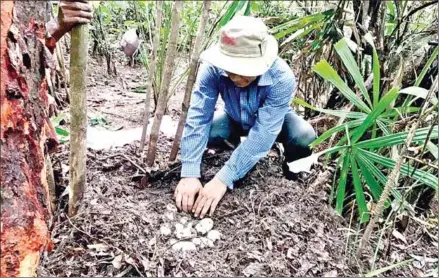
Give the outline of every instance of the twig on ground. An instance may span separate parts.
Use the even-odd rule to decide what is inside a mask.
[[[138,169],[144,174],[147,174],[148,173],[144,168],[140,166],[135,162],[128,157],[124,154],[118,154],[123,157],[128,161],[134,166]]]

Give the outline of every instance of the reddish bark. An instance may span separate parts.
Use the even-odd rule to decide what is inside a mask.
[[[0,165],[1,238],[0,273],[1,277],[22,276],[34,276],[41,252],[47,247],[50,240],[48,225],[51,215],[44,155],[57,144],[56,135],[49,119],[48,112],[49,107],[47,89],[44,73],[44,67],[50,67],[53,50],[53,41],[45,39],[45,30],[44,17],[46,10],[44,1],[1,1],[1,35],[0,39],[1,51],[0,56],[1,66],[0,98],[1,108],[0,141],[1,150]]]

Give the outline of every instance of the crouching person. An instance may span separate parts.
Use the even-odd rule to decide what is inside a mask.
[[[283,144],[285,151],[284,175],[289,179],[294,179],[294,173],[290,172],[286,163],[309,156],[312,152],[308,146],[316,137],[313,127],[294,112],[290,105],[295,93],[296,81],[293,73],[285,61],[278,57],[278,44],[274,37],[268,34],[267,28],[261,20],[251,17],[241,16],[235,18],[222,28],[219,43],[201,54],[202,59],[193,93],[181,144],[181,155],[182,167],[181,178],[174,195],[177,207],[186,212],[191,212],[203,218],[209,210],[211,216],[228,189],[233,189],[234,183],[243,177],[261,158],[265,157],[276,141]],[[225,141],[238,145],[227,162],[214,178],[203,187],[199,179],[201,175],[200,170],[202,155],[207,145],[217,147],[223,145]],[[215,105],[220,94],[225,104],[224,111],[215,112]],[[244,142],[239,142],[240,136],[248,136]]]

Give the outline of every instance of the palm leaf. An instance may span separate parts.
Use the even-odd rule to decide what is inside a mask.
[[[335,49],[342,60],[345,66],[353,78],[357,86],[368,104],[372,107],[372,103],[370,99],[369,95],[364,83],[364,79],[360,72],[360,71],[353,55],[344,38],[335,44]]]
[[[423,68],[421,72],[417,78],[415,82],[414,86],[418,87],[422,81],[424,79],[425,75],[434,61],[435,61],[438,55],[439,49],[439,47],[436,47],[432,54]]]
[[[337,132],[344,131],[346,127],[349,128],[356,127],[362,124],[364,120],[362,119],[358,119],[360,120],[354,120],[332,128],[326,131],[319,136],[316,140],[311,143],[310,147],[314,147],[318,145],[330,137],[335,133]]]
[[[417,169],[412,166],[408,164],[403,164],[401,167],[400,172],[402,175],[413,178],[431,187],[436,190],[438,189],[438,181],[437,177],[427,172]],[[391,159],[382,156],[378,154],[361,149],[358,149],[359,152],[363,154],[366,158],[387,168],[393,169],[395,165],[395,161]]]
[[[392,134],[385,136],[373,139],[363,141],[355,144],[356,147],[363,148],[368,148],[387,147],[396,145],[404,143],[408,135],[408,130],[407,132],[403,132]],[[425,128],[421,128],[415,131],[415,134],[413,138],[413,142],[425,141],[429,134],[431,127],[427,127]],[[432,130],[429,139],[438,139],[438,130],[436,125]]]
[[[354,155],[351,155],[351,165],[353,181],[357,203],[359,211],[360,217],[360,222],[363,223],[368,221],[370,216],[367,207],[363,190],[358,170],[357,162],[356,161]]]
[[[297,104],[315,111],[338,117],[348,118],[357,119],[365,119],[367,116],[367,114],[361,112],[357,112],[338,110],[334,110],[318,108],[311,105],[299,98],[295,98],[293,102]]]
[[[371,109],[354,93],[340,77],[337,73],[329,64],[326,60],[322,60],[315,65],[314,64],[313,70],[318,74],[324,79],[329,82],[333,85],[352,103],[358,108],[366,113],[370,113]]]
[[[364,37],[367,42],[372,46],[373,50],[373,61],[372,65],[373,77],[373,105],[374,107],[378,104],[380,96],[380,67],[378,55],[371,35],[370,33],[367,33]]]
[[[368,169],[369,173],[370,173],[374,176],[376,181],[384,187],[387,182],[387,178],[371,161],[366,158],[363,154],[356,151],[357,157],[360,162],[361,160],[360,166],[364,164],[364,168]],[[393,188],[391,190],[392,195],[400,202],[402,200],[402,196],[400,192]]]
[[[349,161],[350,153],[349,151],[345,151],[343,155],[343,161],[339,182],[337,188],[336,207],[336,211],[340,214],[342,214],[343,206],[345,198],[345,194],[347,178],[347,175],[349,167]]]
[[[395,100],[399,93],[399,89],[397,88],[393,88],[384,96],[382,98],[376,107],[374,107],[373,111],[368,115],[363,124],[354,130],[352,134],[352,144],[356,143],[363,135],[369,127],[373,125],[380,114],[388,107],[391,102]]]
[[[378,201],[380,197],[382,192],[382,188],[377,181],[372,175],[367,165],[362,162],[360,158],[359,160],[357,155],[356,154],[356,159],[359,166],[362,174],[366,182],[366,183],[370,190],[374,199]]]

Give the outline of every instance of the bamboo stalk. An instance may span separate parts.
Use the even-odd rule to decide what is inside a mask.
[[[163,1],[157,1],[156,4],[157,14],[156,19],[156,23],[154,31],[154,38],[152,48],[152,55],[150,59],[150,64],[147,82],[146,89],[145,109],[143,121],[143,128],[140,143],[139,152],[142,153],[146,141],[147,129],[148,125],[150,116],[151,94],[153,94],[152,88],[152,84],[154,80],[156,66],[157,60],[157,51],[159,47],[160,43],[160,33],[162,21],[163,5]]]
[[[161,122],[166,108],[168,92],[171,79],[172,79],[172,72],[175,64],[175,60],[180,19],[180,15],[183,4],[183,1],[175,0],[172,15],[171,32],[167,48],[165,63],[165,69],[163,73],[160,95],[158,97],[158,101],[153,124],[152,126],[149,143],[147,159],[147,165],[152,166],[155,160],[156,149],[158,140]]]
[[[425,99],[418,118],[411,127],[407,136],[406,141],[401,150],[398,156],[395,160],[395,165],[392,170],[388,176],[387,182],[384,188],[376,207],[375,213],[373,217],[367,226],[365,231],[362,237],[358,248],[356,254],[357,259],[360,259],[360,257],[364,248],[368,243],[373,229],[381,216],[384,210],[384,205],[389,196],[391,191],[398,179],[400,171],[401,166],[403,162],[407,151],[413,139],[415,132],[425,115],[425,111],[429,103],[430,97],[437,92],[438,86],[438,79],[437,77]]]
[[[208,19],[209,12],[211,1],[209,0],[204,0],[204,7],[193,49],[193,51],[191,55],[191,59],[189,67],[189,73],[183,101],[182,106],[182,113],[180,117],[174,141],[169,160],[173,162],[176,158],[179,148],[180,143],[184,128],[185,123],[187,118],[187,114],[189,107],[191,94],[196,78],[198,62],[200,54],[201,48],[202,40],[204,36],[205,26]]]
[[[70,108],[71,120],[70,143],[70,169],[69,192],[69,215],[72,216],[76,215],[86,186],[86,133],[87,129],[86,88],[86,70],[88,55],[88,32],[89,28],[88,24],[82,24],[72,29],[71,34],[70,75]]]

